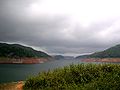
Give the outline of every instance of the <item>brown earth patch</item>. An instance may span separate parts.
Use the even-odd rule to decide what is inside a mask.
[[[120,62],[120,58],[86,58],[88,59],[84,59],[80,61],[87,62],[112,62],[116,63]]]
[[[23,90],[23,88],[24,82],[22,81],[17,81],[19,82],[14,82],[10,83],[0,84],[0,90]]]

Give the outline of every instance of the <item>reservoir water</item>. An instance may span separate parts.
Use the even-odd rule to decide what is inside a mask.
[[[79,61],[81,60],[52,60],[44,63],[38,64],[0,64],[0,83],[12,82],[21,80],[25,80],[30,76],[36,75],[40,72],[49,70],[49,69],[51,70],[56,68],[65,66],[73,63],[76,64],[83,63]]]

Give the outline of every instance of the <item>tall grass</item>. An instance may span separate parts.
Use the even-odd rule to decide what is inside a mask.
[[[71,64],[73,65],[66,66],[63,68],[59,68],[52,71],[44,72],[40,73],[36,76],[35,77],[31,77],[28,79],[27,79],[25,84],[23,88],[25,89],[23,90],[120,90],[120,65],[118,64],[81,64],[75,65]]]

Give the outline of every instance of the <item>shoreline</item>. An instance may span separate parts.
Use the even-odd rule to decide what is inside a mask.
[[[114,63],[120,63],[120,58],[87,58],[85,59],[80,60],[83,62],[101,62]]]
[[[19,59],[11,58],[0,58],[0,64],[37,64],[46,62],[50,60],[49,58],[17,58]]]
[[[14,82],[4,83],[0,84],[0,90],[23,90],[23,86],[25,83],[25,81],[16,81],[18,82]]]

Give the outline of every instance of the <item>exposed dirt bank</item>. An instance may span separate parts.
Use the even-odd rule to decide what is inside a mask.
[[[10,83],[0,84],[0,90],[23,90],[23,88],[24,82],[22,81],[17,81],[19,82],[14,82]]]
[[[86,59],[81,60],[84,62],[116,62],[114,63],[120,62],[120,58],[88,58]]]
[[[32,64],[43,63],[49,60],[48,58],[23,58],[17,59],[11,58],[13,59],[9,58],[0,58],[0,64]]]

